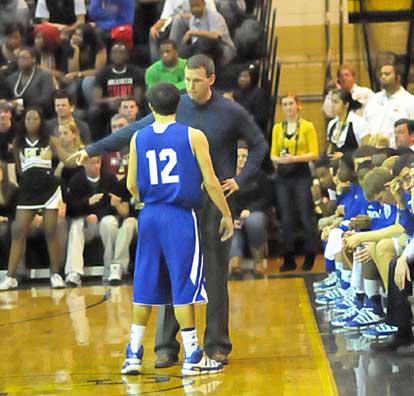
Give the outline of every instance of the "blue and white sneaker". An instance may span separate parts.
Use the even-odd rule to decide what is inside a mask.
[[[202,348],[198,347],[193,353],[190,357],[185,357],[181,371],[183,375],[193,376],[197,375],[210,374],[217,373],[223,370],[223,365],[220,363],[204,355]]]
[[[352,295],[355,291],[349,287],[349,283],[344,289],[344,283],[340,282],[337,287],[331,290],[324,294],[317,295],[316,299],[315,300],[316,303],[322,305],[333,305],[335,304],[346,295]]]
[[[330,321],[330,324],[335,327],[344,327],[345,324],[358,316],[360,312],[360,310],[355,307],[351,307],[341,315],[334,318]]]
[[[398,327],[385,324],[386,323],[382,323],[374,327],[369,328],[363,332],[363,336],[369,339],[379,340],[388,338],[389,337],[394,334],[398,332]]]
[[[337,283],[338,279],[337,273],[333,270],[327,277],[320,281],[316,282],[313,283],[313,288],[316,293],[319,293],[327,291],[334,289]]]
[[[358,315],[353,319],[347,322],[343,327],[344,329],[357,331],[362,330],[367,328],[378,324],[384,321],[385,314],[381,314],[375,313],[373,308],[367,307],[363,307],[360,311]]]
[[[121,369],[121,374],[132,374],[136,375],[140,374],[142,367],[142,359],[144,350],[142,344],[140,347],[137,353],[133,353],[131,349],[130,344],[128,344],[126,348],[126,356]]]
[[[351,291],[347,294],[340,300],[338,301],[332,309],[332,313],[337,314],[342,313],[346,311],[351,308],[355,308],[360,309],[363,307],[363,300],[357,298],[355,289],[352,288],[352,294]]]

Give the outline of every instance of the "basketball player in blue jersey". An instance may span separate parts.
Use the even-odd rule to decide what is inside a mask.
[[[135,198],[144,203],[139,218],[133,297],[133,321],[130,340],[126,350],[126,357],[121,370],[122,374],[137,374],[141,372],[143,352],[142,339],[153,305],[162,305],[173,304],[176,317],[180,325],[185,355],[182,370],[182,375],[196,375],[221,371],[224,365],[206,356],[199,346],[195,326],[195,315],[194,304],[208,302],[204,283],[202,254],[197,219],[194,210],[202,207],[203,199],[202,184],[222,215],[219,232],[223,241],[229,240],[233,233],[233,224],[230,211],[220,183],[214,172],[207,139],[201,131],[176,122],[175,115],[180,98],[179,90],[172,84],[161,83],[153,86],[147,93],[148,102],[155,119],[154,123],[140,130],[133,135],[130,145],[130,155],[127,182],[128,189]]]

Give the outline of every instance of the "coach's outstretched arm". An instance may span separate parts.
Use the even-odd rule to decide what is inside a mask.
[[[214,171],[209,151],[209,145],[207,139],[202,131],[196,129],[190,128],[190,139],[192,147],[203,177],[203,183],[206,190],[211,199],[220,211],[222,215],[219,232],[221,236],[221,241],[225,241],[232,237],[234,229],[233,228],[233,222],[230,210],[223,192],[222,187]]]
[[[130,141],[130,151],[128,168],[127,181],[127,188],[131,195],[133,197],[139,202],[140,200],[138,187],[137,182],[137,166],[136,143],[136,132],[132,137]]]
[[[144,127],[154,122],[154,116],[151,114],[136,122],[127,125],[115,133],[113,133],[102,139],[71,155],[67,160],[67,162],[75,160],[78,165],[83,165],[88,158],[100,155],[107,152],[119,151],[129,145],[133,134]]]

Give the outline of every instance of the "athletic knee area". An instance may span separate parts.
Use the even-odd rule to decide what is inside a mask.
[[[375,250],[378,258],[385,254],[389,255],[393,255],[395,254],[395,250],[394,243],[392,239],[384,239],[379,241],[376,245]]]

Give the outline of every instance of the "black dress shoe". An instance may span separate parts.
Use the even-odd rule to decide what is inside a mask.
[[[414,339],[412,334],[405,335],[401,335],[397,333],[392,336],[384,342],[380,342],[372,343],[370,346],[371,351],[378,352],[390,352],[397,351],[398,348],[404,346],[409,346],[414,343]]]
[[[156,368],[167,368],[173,366],[178,363],[178,355],[173,355],[166,353],[158,353],[156,356],[156,360],[154,364],[155,369]]]
[[[221,363],[223,365],[228,365],[229,361],[228,362],[228,358],[224,353],[220,352],[214,352],[214,353],[209,356],[209,357],[217,362]]]
[[[284,256],[284,262],[282,266],[280,268],[280,272],[283,272],[295,270],[296,268],[295,256],[293,254],[289,253]]]
[[[233,280],[240,281],[244,279],[244,274],[242,269],[237,267],[232,269],[229,276],[229,280]]]
[[[307,254],[305,257],[304,264],[303,262],[302,269],[304,271],[310,271],[312,268],[314,264],[315,259],[315,255],[313,254]]]

